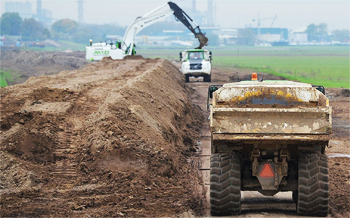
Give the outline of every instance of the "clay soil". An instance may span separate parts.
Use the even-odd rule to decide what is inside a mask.
[[[191,91],[185,84],[183,77],[174,65],[165,60],[134,57],[119,61],[105,59],[79,70],[67,71],[51,76],[32,77],[24,83],[1,89],[1,145],[0,149],[1,161],[0,185],[1,201],[1,216],[6,217],[50,216],[57,217],[67,216],[71,217],[92,216],[160,217],[171,216],[188,212],[200,215],[204,193],[196,159],[191,158],[196,150],[195,144],[202,117],[200,110],[192,104],[188,96]]]
[[[17,84],[1,89],[0,174],[0,217],[63,217],[96,217],[100,216],[135,217],[171,217],[206,216],[208,205],[197,151],[202,149],[197,141],[206,121],[205,99],[208,83],[199,82],[195,79],[191,79],[191,83],[185,84],[183,75],[178,70],[178,64],[159,59],[147,59],[137,56],[119,61],[105,59],[97,63],[85,63],[84,53],[8,51],[1,53],[1,67],[16,72],[19,77],[13,82]],[[339,154],[350,154],[349,113],[350,101],[348,89],[325,89],[333,110],[333,135],[327,152],[329,156],[330,190],[330,214],[336,217],[350,217],[349,207],[350,185],[350,158],[333,156]],[[221,84],[250,78],[251,71],[238,69],[214,68],[212,84]],[[264,75],[264,79],[281,79],[268,75]]]
[[[25,82],[29,78],[33,76],[50,75],[56,74],[62,71],[67,70],[73,70],[78,69],[87,65],[87,63],[85,60],[85,52],[78,51],[56,52],[34,51],[30,51],[14,49],[9,50],[1,50],[0,61],[1,59],[1,69],[7,71],[11,71],[11,74],[13,74],[13,81],[9,81],[9,85],[19,84]]]

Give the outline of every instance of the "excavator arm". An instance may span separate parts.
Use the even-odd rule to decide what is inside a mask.
[[[205,35],[205,34],[201,32],[199,25],[196,24],[183,10],[174,3],[172,2],[168,2],[168,4],[170,7],[174,12],[174,16],[186,26],[195,36],[195,38],[198,38],[200,44],[198,48],[199,49],[200,49],[206,45],[208,44],[208,39]],[[194,28],[189,21],[189,20],[196,26]]]
[[[204,33],[202,33],[198,25],[180,8],[173,2],[169,2],[155,9],[148,13],[143,16],[139,17],[128,27],[126,31],[122,43],[118,42],[114,45],[113,43],[93,43],[91,38],[90,43],[86,48],[86,59],[90,61],[97,60],[102,60],[103,57],[110,57],[113,59],[123,59],[126,55],[130,55],[135,54],[134,50],[135,44],[134,40],[136,35],[143,29],[155,23],[160,21],[173,14],[177,20],[182,22],[195,36],[199,41],[200,44],[198,48],[200,49],[204,46],[208,44],[208,40]]]
[[[176,18],[178,20],[182,22],[195,36],[199,40],[200,44],[198,48],[202,48],[204,46],[208,44],[208,40],[204,33],[202,33],[199,27],[182,9],[172,2],[168,2],[168,3],[162,6],[157,8],[143,16],[137,18],[134,23],[129,26],[124,36],[123,41],[122,49],[124,50],[126,55],[131,55],[134,47],[134,39],[137,33],[143,29],[155,23],[160,21],[173,14]],[[191,21],[195,26],[195,27],[190,23]]]

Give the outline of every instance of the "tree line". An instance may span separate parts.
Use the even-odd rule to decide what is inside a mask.
[[[18,13],[11,13],[7,12],[2,15],[1,20],[1,35],[21,35],[23,41],[32,41],[49,39],[60,40],[66,40],[73,41],[77,43],[82,43],[87,42],[87,40],[91,38],[95,41],[105,41],[107,33],[108,34],[123,36],[127,28],[116,25],[108,24],[99,25],[97,24],[79,24],[73,20],[67,19],[58,20],[51,25],[50,29],[47,28],[41,23],[32,18],[22,20]],[[187,28],[180,23],[168,22],[166,21],[157,23],[141,31],[140,34],[147,35],[151,35],[159,33],[160,30],[181,30],[188,31]],[[217,35],[208,34],[211,38],[211,44],[215,45],[219,44]]]
[[[18,13],[7,12],[2,15],[0,19],[1,31],[1,35],[21,35],[24,41],[30,41],[50,39],[59,40],[57,39],[73,41],[77,43],[83,43],[92,38],[96,41],[104,41],[106,38],[106,34],[111,33],[114,35],[118,35],[123,36],[127,28],[116,25],[106,24],[102,25],[92,24],[81,24],[69,19],[64,19],[54,22],[49,28],[32,18],[22,20]],[[319,42],[332,40],[342,42],[349,42],[350,38],[350,33],[348,29],[340,30],[335,30],[330,34],[326,23],[322,23],[320,24],[310,24],[304,33],[307,33],[308,41],[315,41]],[[149,27],[141,31],[140,34],[150,35],[158,32],[163,29],[182,29],[187,30],[183,25],[178,23],[160,22]],[[256,41],[256,35],[252,29],[247,28],[238,30],[237,44],[244,45],[253,45]],[[218,36],[214,34],[208,34],[207,37],[210,37],[211,45],[218,45],[219,41]]]
[[[66,40],[73,41],[77,43],[83,43],[88,41],[86,40],[92,38],[98,41],[104,41],[106,38],[106,34],[111,33],[118,35],[124,35],[126,28],[121,26],[106,24],[102,25],[92,24],[78,24],[75,20],[65,19],[59,20],[55,22],[49,27],[48,27],[32,18],[22,20],[18,13],[11,12],[7,12],[2,15],[0,19],[1,31],[1,35],[21,36],[23,41],[38,41],[47,39],[62,40]]]

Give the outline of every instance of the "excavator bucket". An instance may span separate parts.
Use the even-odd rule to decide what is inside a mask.
[[[203,33],[199,33],[195,35],[195,38],[198,38],[200,44],[199,47],[195,48],[197,49],[201,49],[208,44],[208,39]]]

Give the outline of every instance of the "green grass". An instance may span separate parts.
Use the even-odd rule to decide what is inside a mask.
[[[61,50],[65,50],[69,49],[75,51],[85,51],[86,47],[86,45],[84,44],[79,44],[74,42],[68,41],[64,41],[60,40],[62,41],[57,41],[63,46],[59,49]]]
[[[0,69],[0,87],[4,87],[8,86],[8,82],[12,82],[13,80],[12,76],[13,78],[13,76],[10,71],[6,71],[2,69]]]
[[[220,67],[228,68],[232,67],[252,69],[258,73],[263,72],[283,77],[290,80],[295,80],[318,85],[322,85],[326,87],[339,87],[350,88],[350,72],[349,47],[343,46],[304,46],[272,47],[208,47],[213,53],[213,67]],[[162,50],[154,50],[146,49],[138,52],[146,57],[156,58],[157,57],[165,58],[169,60],[178,60],[178,54],[181,49],[175,50],[166,49]]]
[[[233,67],[253,69],[257,72],[264,72],[283,77],[287,79],[300,81],[303,82],[323,85],[327,87],[340,87],[349,88],[349,58],[342,56],[278,56],[273,55],[269,56],[227,56],[217,57],[215,62],[213,62],[213,66],[226,67]]]
[[[26,50],[39,51],[63,51],[67,50],[78,51],[85,51],[85,49],[86,45],[82,44],[75,43],[75,42],[59,40],[60,41],[56,41],[61,45],[61,47],[57,47],[47,46],[43,48],[35,47],[21,47],[20,49]]]

